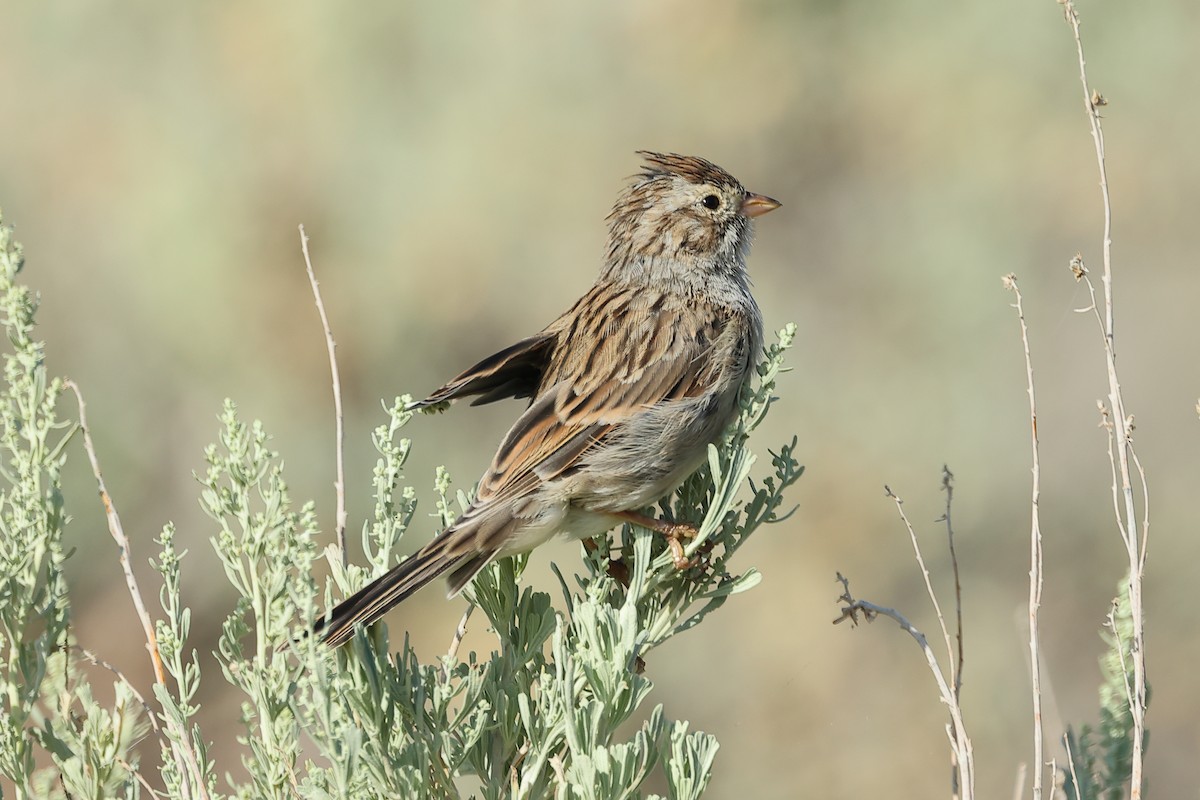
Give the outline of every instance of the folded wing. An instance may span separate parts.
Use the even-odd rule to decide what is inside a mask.
[[[543,373],[552,353],[555,335],[544,332],[518,342],[484,359],[455,377],[424,400],[412,404],[409,408],[423,408],[464,397],[479,395],[470,405],[481,405],[508,398],[533,397],[540,383]]]

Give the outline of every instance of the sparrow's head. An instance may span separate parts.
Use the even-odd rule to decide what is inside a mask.
[[[747,191],[732,175],[709,161],[695,157],[639,151],[646,161],[644,169],[617,201],[609,217],[608,267],[618,269],[641,262],[665,259],[703,269],[743,269],[743,258],[750,241],[751,219],[779,207],[780,203],[770,198]]]

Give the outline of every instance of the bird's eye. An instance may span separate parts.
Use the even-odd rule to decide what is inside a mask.
[[[707,208],[711,210],[715,210],[719,208],[721,204],[720,199],[716,194],[709,194],[704,197],[701,202]]]

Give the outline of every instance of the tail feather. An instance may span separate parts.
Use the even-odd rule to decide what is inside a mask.
[[[314,631],[325,644],[335,648],[349,641],[356,626],[373,623],[393,607],[463,560],[463,556],[447,558],[442,549],[427,547],[337,605],[329,615],[315,626]]]
[[[465,557],[448,576],[448,596],[453,597],[460,593],[480,571],[484,567],[495,558],[496,551],[482,552],[473,556]]]
[[[506,505],[497,508],[468,507],[455,523],[414,555],[337,605],[327,616],[315,625],[313,633],[329,646],[340,646],[351,639],[356,626],[372,624],[393,607],[444,573],[449,572],[449,596],[456,596],[484,566],[495,558],[512,531],[521,521],[512,515],[510,506]]]

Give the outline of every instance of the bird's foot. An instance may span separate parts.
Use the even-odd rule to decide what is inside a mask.
[[[684,570],[695,566],[699,563],[699,559],[687,558],[681,539],[694,539],[698,534],[698,529],[690,524],[657,519],[633,512],[621,512],[613,515],[623,520],[644,527],[662,534],[667,540],[674,565],[679,570]]]
[[[695,566],[699,563],[699,559],[689,559],[686,555],[684,548],[679,538],[668,537],[667,541],[671,554],[673,562],[677,570],[685,570]]]

